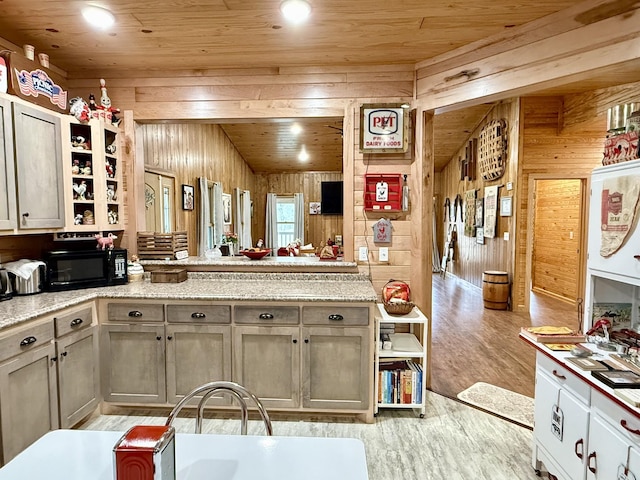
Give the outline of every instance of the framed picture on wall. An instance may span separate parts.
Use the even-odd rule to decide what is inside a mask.
[[[190,185],[182,184],[182,196],[183,210],[193,210],[195,201],[194,198],[194,187]]]
[[[484,225],[484,198],[479,198],[477,199],[476,200],[476,208],[475,227],[483,227]]]
[[[231,194],[222,193],[222,197],[223,217],[223,222],[226,226],[232,223],[232,199]]]
[[[501,197],[500,202],[500,216],[505,217],[510,217],[512,214],[512,197],[508,196],[509,197]]]
[[[476,243],[479,244],[484,244],[484,228],[482,227],[477,227],[476,230]]]

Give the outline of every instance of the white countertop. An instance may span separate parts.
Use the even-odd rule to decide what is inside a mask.
[[[289,437],[176,434],[176,480],[368,480],[364,443],[358,439],[340,438]],[[113,480],[113,447],[124,432],[85,431],[81,430],[56,430],[46,434],[0,469],[0,480]]]

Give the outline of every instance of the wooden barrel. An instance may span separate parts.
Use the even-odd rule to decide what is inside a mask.
[[[507,310],[508,308],[510,288],[508,273],[500,271],[485,271],[483,274],[483,302],[485,308],[499,310]]]

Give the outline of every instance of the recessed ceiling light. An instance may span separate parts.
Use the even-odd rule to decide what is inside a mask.
[[[304,146],[303,146],[298,156],[299,161],[304,162],[305,162],[309,159],[309,155],[306,150]]]
[[[280,9],[285,19],[290,22],[296,24],[302,23],[309,17],[311,10],[310,4],[304,0],[284,0],[280,6]]]
[[[292,134],[297,135],[301,133],[302,132],[302,128],[299,124],[295,123],[291,126],[290,130]]]
[[[111,27],[115,22],[115,18],[113,14],[109,11],[103,8],[95,6],[87,6],[82,9],[82,14],[86,21],[91,25],[96,28],[100,29],[105,30]]]

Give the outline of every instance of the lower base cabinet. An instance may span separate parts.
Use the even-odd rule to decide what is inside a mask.
[[[58,428],[58,410],[55,357],[55,348],[52,342],[39,348],[23,353],[0,365],[0,430],[2,442],[2,464],[6,463],[36,440],[49,431]]]

